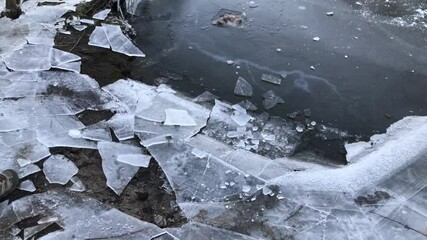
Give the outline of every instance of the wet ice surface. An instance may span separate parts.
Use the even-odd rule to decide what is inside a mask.
[[[296,122],[262,113],[252,113],[254,99],[240,99],[235,106],[206,93],[194,101],[163,85],[155,87],[130,80],[120,80],[101,89],[95,80],[75,72],[51,71],[52,67],[76,68],[67,64],[79,62],[80,57],[56,50],[49,45],[51,36],[17,21],[17,29],[32,29],[18,34],[0,24],[1,39],[9,41],[18,38],[16,47],[1,44],[0,83],[0,169],[10,168],[16,170],[21,179],[42,170],[49,183],[67,184],[66,190],[31,195],[14,201],[0,203],[0,238],[8,239],[20,232],[29,238],[54,223],[63,229],[46,234],[42,239],[96,239],[103,238],[126,239],[152,239],[174,237],[181,239],[372,239],[425,238],[427,210],[424,203],[427,189],[426,165],[427,133],[427,121],[425,117],[408,117],[392,125],[385,134],[373,135],[369,142],[346,143],[348,166],[327,165],[316,159],[311,161],[294,157],[295,150],[302,145],[304,136],[311,134],[327,141],[345,137],[346,133],[313,121],[309,109],[289,114],[290,119],[303,118]],[[106,185],[119,195],[126,187],[140,167],[147,167],[150,161],[157,161],[189,223],[177,228],[163,230],[156,226],[136,219],[116,209],[112,209],[81,193],[85,191],[85,183],[76,176],[78,168],[63,155],[50,155],[49,147],[97,148],[102,159],[102,168],[107,180]],[[86,110],[107,110],[115,113],[111,119],[85,125],[76,115]],[[107,46],[122,51],[117,44],[123,39],[116,28],[103,25],[104,39],[113,36]],[[49,7],[44,10],[53,12],[44,16],[43,11],[28,12],[35,20],[48,22],[64,11]],[[264,89],[265,108],[284,102],[273,89]],[[239,82],[237,90],[240,95],[253,95],[252,78]],[[279,85],[278,77],[287,78],[295,72],[280,73],[261,78],[277,87],[287,84],[287,79]],[[16,223],[38,215],[44,216],[36,225],[20,229]],[[19,188],[29,192],[37,190],[32,182],[24,179]],[[30,60],[26,62],[19,57],[33,54],[43,57],[46,62]],[[325,79],[298,73],[302,79],[315,79],[331,87]],[[215,100],[212,109],[196,103]],[[22,38],[29,38],[33,45],[18,40]],[[262,9],[262,3],[256,3],[254,10]],[[125,141],[136,135],[140,141]],[[121,143],[114,142],[110,129]],[[299,86],[303,89],[311,90],[302,82]],[[339,11],[335,10],[332,18],[339,16]],[[102,44],[100,36],[94,38]],[[243,65],[239,59],[233,63]],[[304,5],[299,11],[308,10]]]

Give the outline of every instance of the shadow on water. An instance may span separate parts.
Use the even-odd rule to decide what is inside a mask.
[[[333,1],[329,0],[320,2],[299,0],[289,1],[269,0],[257,2],[259,7],[249,8],[247,1],[191,0],[176,1],[172,0],[142,1],[139,7],[139,15],[132,23],[138,34],[137,39],[139,46],[148,56],[144,63],[133,67],[131,76],[152,84],[155,78],[175,73],[182,76],[182,81],[171,81],[174,87],[193,96],[207,90],[234,104],[245,99],[234,95],[233,91],[238,76],[245,78],[254,88],[254,95],[250,100],[262,110],[262,94],[272,89],[285,100],[285,104],[279,105],[267,112],[283,117],[290,113],[310,108],[313,120],[348,132],[353,135],[367,136],[384,131],[392,123],[408,115],[425,115],[427,100],[424,93],[427,88],[427,28],[420,27],[404,28],[365,18],[358,10],[359,6],[352,0]],[[374,15],[391,17],[407,15],[416,9],[427,5],[425,0],[391,1],[385,5],[382,1],[358,1]],[[220,27],[210,24],[221,9],[229,9],[245,13],[243,24],[238,27]],[[261,74],[288,75],[279,86],[261,81]],[[329,11],[334,11],[333,16],[326,16]],[[313,41],[313,37],[319,37],[321,41]],[[233,64],[227,64],[226,60],[233,60]]]

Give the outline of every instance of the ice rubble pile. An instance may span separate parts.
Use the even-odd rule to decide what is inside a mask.
[[[53,36],[43,30],[55,28],[19,21],[10,23],[14,28],[0,26],[1,39],[18,43],[13,46],[1,45],[0,78],[0,167],[18,170],[20,179],[42,170],[38,162],[43,160],[43,172],[49,182],[60,184],[72,183],[70,190],[80,192],[85,190],[84,183],[76,176],[78,169],[71,160],[61,155],[51,155],[49,147],[65,147],[98,149],[108,186],[119,195],[141,167],[147,167],[152,156],[164,172],[189,223],[179,228],[165,229],[138,220],[78,193],[67,192],[48,192],[25,197],[8,204],[7,200],[0,205],[0,236],[4,239],[15,239],[22,230],[25,239],[30,238],[54,223],[63,229],[44,235],[42,239],[73,238],[160,239],[209,239],[213,238],[238,239],[348,239],[395,239],[402,236],[410,238],[426,237],[427,211],[424,201],[427,193],[426,161],[427,151],[427,119],[422,117],[409,117],[391,126],[386,134],[374,136],[369,143],[347,144],[349,165],[341,168],[332,168],[287,158],[295,149],[301,137],[289,122],[263,114],[250,116],[243,106],[253,107],[248,102],[232,105],[216,100],[212,110],[195,103],[216,98],[207,93],[192,101],[180,95],[165,85],[153,87],[130,80],[120,80],[101,89],[95,80],[80,74],[73,66],[80,61],[77,56],[52,48]],[[123,53],[134,51],[119,34],[119,26],[103,25],[92,33],[92,40]],[[110,119],[86,127],[75,115],[87,109],[112,111],[116,114]],[[56,21],[64,6],[47,8],[53,12],[44,18],[41,9],[28,4],[28,15],[45,24]],[[40,218],[37,225],[21,230],[14,223],[35,216]],[[251,85],[241,79],[237,91],[242,95],[251,95]],[[18,188],[31,192],[37,189],[30,180],[24,180]],[[268,103],[281,101],[273,92],[264,96]],[[269,76],[263,76],[263,81],[278,84],[279,80]],[[59,66],[72,72],[47,71]],[[139,146],[128,140],[136,137],[141,141]],[[119,141],[114,143],[110,128]],[[41,57],[44,61],[35,61],[35,57]],[[152,155],[147,155],[144,148]]]

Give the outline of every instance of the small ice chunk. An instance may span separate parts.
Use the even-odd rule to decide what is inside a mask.
[[[76,174],[77,174],[78,170],[77,166],[70,160],[64,156],[62,155],[53,155],[47,159],[43,164],[43,171],[47,180],[51,183],[56,183],[64,185]]]
[[[164,135],[162,135],[147,139],[141,141],[141,145],[143,145],[145,147],[153,146],[154,145],[166,143],[172,140],[172,136],[168,134]]]
[[[80,129],[72,129],[68,131],[68,135],[73,138],[81,138],[82,136],[82,134]]]
[[[140,154],[121,154],[117,156],[117,161],[127,164],[132,166],[141,167],[147,168],[149,165],[151,157],[150,155]]]
[[[191,152],[194,155],[199,158],[203,158],[207,156],[208,154],[205,152],[197,148],[193,148]]]
[[[333,16],[334,14],[334,12],[330,11],[332,12],[327,12],[326,15],[329,16]]]
[[[281,52],[283,50],[281,48],[277,48],[276,51],[277,52]]]
[[[46,216],[48,217],[41,218],[41,219],[37,221],[37,225],[38,224],[52,223],[58,221],[59,219],[58,217]]]
[[[73,176],[70,180],[72,180],[70,181],[74,183],[73,184],[70,188],[71,191],[81,192],[86,191],[86,188],[84,184],[77,176]]]
[[[250,0],[249,5],[250,8],[254,8],[258,7],[258,5],[255,1],[251,1]]]
[[[101,11],[95,14],[94,14],[92,18],[94,19],[101,20],[105,20],[105,19],[111,11],[111,9],[105,9]]]
[[[197,125],[193,118],[190,116],[186,110],[170,109],[165,109],[166,117],[164,124],[164,125],[168,125],[187,126],[195,126]]]
[[[239,77],[236,83],[234,91],[234,94],[240,96],[252,97],[253,93],[253,89],[252,87],[244,78],[240,77]]]
[[[199,103],[204,102],[210,101],[214,100],[218,98],[217,96],[208,91],[205,91],[205,92],[193,99],[193,102]]]
[[[30,238],[43,230],[52,224],[52,222],[48,223],[46,223],[37,225],[32,227],[25,228],[24,231],[24,240],[26,240]]]
[[[231,117],[234,121],[235,122],[240,126],[245,126],[252,118],[251,116],[246,113],[246,111],[234,111]],[[239,104],[238,106],[240,106]]]
[[[90,25],[94,25],[94,20],[88,19],[80,19],[80,22],[83,23]]]
[[[36,188],[31,180],[26,180],[22,182],[21,182],[19,186],[18,185],[18,189],[29,192],[33,192],[37,189]]]
[[[238,103],[242,108],[243,108],[250,111],[257,111],[258,109],[252,102],[248,100],[245,100]]]
[[[231,60],[228,60],[225,62],[229,65],[231,65],[235,62]]]
[[[283,104],[284,102],[284,101],[281,97],[277,96],[275,92],[272,90],[270,90],[263,94],[263,104],[266,110],[270,109],[274,107],[278,104]]]
[[[157,87],[156,91],[159,92],[164,92],[173,93],[173,94],[177,92],[175,91],[169,86],[165,84],[161,84]]]
[[[281,78],[268,74],[262,74],[261,79],[264,81],[275,84],[280,85],[281,83]]]
[[[18,172],[18,175],[20,179],[24,178],[25,177],[40,171],[42,170],[36,165],[34,164],[29,164],[25,166],[20,168]]]
[[[320,38],[318,37],[313,37],[313,41],[317,41],[316,42],[320,41]]]
[[[315,67],[314,66],[310,66],[310,69],[315,70]]]
[[[304,129],[303,127],[299,125],[299,126],[296,127],[296,131],[299,133],[301,133],[305,130]]]
[[[76,24],[77,25],[73,25],[73,28],[78,31],[82,31],[86,29],[88,27],[86,25]]]
[[[246,193],[250,192],[251,188],[252,187],[248,185],[244,185],[242,189],[242,191]]]
[[[104,48],[110,48],[110,44],[107,38],[105,31],[103,27],[97,26],[90,36],[89,39],[89,43],[87,43],[91,46],[94,46]]]

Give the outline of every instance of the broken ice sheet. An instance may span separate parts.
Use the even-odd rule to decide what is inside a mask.
[[[244,79],[245,78],[239,77],[236,83],[234,90],[234,94],[239,96],[243,96],[250,97],[253,95],[253,90],[252,86]]]
[[[208,91],[206,91],[204,92],[192,100],[195,102],[198,103],[204,102],[211,101],[218,98],[217,96]]]
[[[195,222],[191,222],[184,225],[179,228],[167,228],[166,230],[178,239],[191,239],[204,240],[219,239],[248,240],[254,240],[257,238],[254,238],[234,232],[219,228],[217,228],[207,225]]]
[[[262,74],[261,79],[266,82],[272,83],[278,85],[282,84],[281,83],[281,79],[282,78],[278,77],[268,74]]]
[[[264,108],[268,110],[274,107],[278,104],[283,104],[284,102],[284,101],[281,97],[277,96],[275,92],[272,90],[270,90],[263,94],[263,104]]]
[[[115,52],[121,53],[129,56],[144,57],[145,57],[145,54],[140,50],[123,34],[121,29],[119,25],[117,25],[101,24],[104,29],[112,50]]]
[[[117,157],[117,161],[127,164],[132,166],[141,167],[147,168],[149,165],[151,157],[150,155],[140,154],[119,154]]]
[[[51,68],[50,57],[50,51],[52,46],[48,45],[44,45],[40,44],[41,45],[26,45],[21,49],[15,51],[6,56],[3,60],[8,68],[15,71],[35,71],[48,70]]]
[[[97,26],[92,33],[89,38],[89,43],[87,43],[91,46],[94,46],[104,48],[110,48],[110,44],[108,40],[105,32],[103,27],[99,26]]]
[[[77,166],[70,160],[64,156],[62,155],[53,155],[47,159],[43,164],[43,171],[47,180],[51,183],[56,183],[64,185],[76,174],[77,174],[78,170]]]
[[[22,182],[21,182],[19,186],[18,185],[18,189],[25,191],[32,192],[34,192],[36,189],[33,182],[30,180],[26,180]]]
[[[117,161],[118,156],[122,154],[143,154],[142,148],[129,145],[118,143],[102,142],[98,142],[98,149],[102,159],[102,168],[107,180],[107,185],[119,196],[140,168]]]
[[[92,18],[95,19],[101,20],[105,20],[105,19],[111,11],[111,9],[105,9],[101,11],[96,13],[97,14],[94,14]]]
[[[194,120],[188,113],[186,110],[170,109],[165,109],[166,117],[164,124],[165,125],[187,126],[196,126],[197,124]]]

